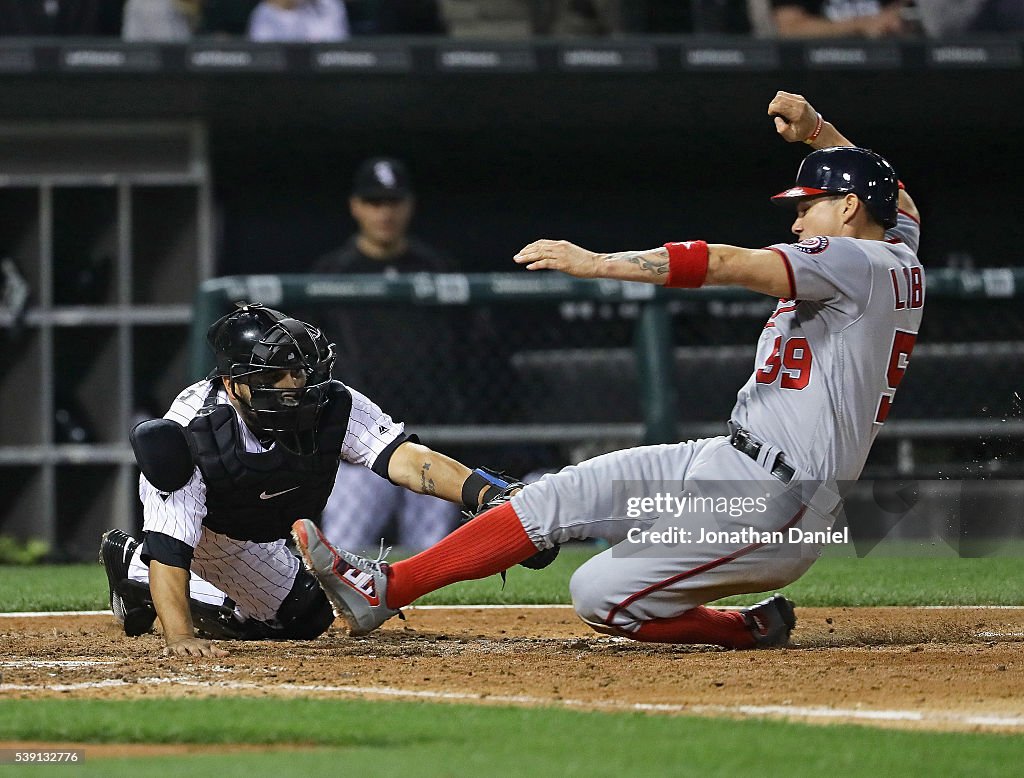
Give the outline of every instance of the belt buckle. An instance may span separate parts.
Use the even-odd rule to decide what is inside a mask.
[[[770,473],[781,481],[787,484],[791,482],[796,472],[794,467],[786,462],[781,451],[776,457],[770,469]]]
[[[751,458],[755,460],[758,458],[762,444],[754,439],[747,431],[743,430],[738,438],[743,448],[741,450]]]

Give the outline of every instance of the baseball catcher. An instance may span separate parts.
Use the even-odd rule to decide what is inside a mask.
[[[331,605],[314,578],[285,545],[289,529],[297,517],[318,517],[333,489],[340,460],[360,465],[400,486],[462,505],[468,511],[508,495],[517,483],[490,470],[473,470],[427,447],[363,394],[332,378],[336,349],[318,328],[261,305],[240,303],[238,309],[212,324],[206,336],[217,360],[211,375],[180,392],[163,419],[141,422],[130,435],[141,473],[138,491],[145,510],[142,542],[117,529],[104,534],[99,555],[108,576],[111,609],[128,636],[147,632],[159,616],[169,655],[224,656],[225,652],[210,639],[313,639],[326,631],[335,618]],[[367,596],[374,597],[372,580],[365,576],[356,583]]]

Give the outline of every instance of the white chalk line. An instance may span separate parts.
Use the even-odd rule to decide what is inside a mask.
[[[463,605],[419,605],[407,606],[402,610],[510,610],[533,609],[541,610],[554,609],[570,609],[574,606],[567,604],[489,604]],[[896,608],[911,610],[1024,610],[1024,605],[927,605],[907,606],[893,605],[871,606],[844,606],[802,606],[808,608],[825,608],[829,607],[867,609]],[[0,618],[29,618],[52,617],[96,616],[111,615],[110,610],[90,611],[0,612]],[[712,606],[717,609],[726,610],[737,610],[744,606]],[[801,607],[797,602],[797,608]]]
[[[391,698],[494,703],[609,710],[625,712],[654,712],[722,716],[775,717],[834,720],[839,719],[880,722],[913,722],[965,726],[978,726],[1008,728],[1024,728],[1024,717],[1010,714],[961,714],[952,712],[888,709],[877,710],[785,705],[691,705],[660,703],[630,703],[615,701],[550,698],[527,695],[491,695],[468,692],[453,692],[407,689],[384,686],[361,686],[282,683],[271,685],[275,689],[299,692],[332,693]],[[169,685],[249,691],[254,690],[267,691],[269,685],[248,681],[206,681],[188,677],[155,677],[139,679],[133,682],[116,679],[65,684],[0,684],[0,691],[43,691],[66,692],[90,689],[125,688],[135,686]]]
[[[27,618],[50,617],[100,616],[101,615],[112,615],[111,610],[104,610],[100,611],[54,611],[32,612],[8,612],[0,613],[0,618]]]

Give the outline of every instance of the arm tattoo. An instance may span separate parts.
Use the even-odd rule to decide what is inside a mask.
[[[607,262],[621,261],[637,265],[644,271],[653,275],[658,276],[667,274],[669,270],[669,257],[666,249],[661,248],[649,251],[633,251],[604,254],[600,255],[603,260]]]
[[[422,493],[436,496],[436,487],[433,479],[427,477],[427,472],[431,466],[429,462],[424,462],[421,471],[421,485]]]

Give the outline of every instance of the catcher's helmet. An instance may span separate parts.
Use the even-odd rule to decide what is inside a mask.
[[[832,147],[814,151],[803,160],[798,171],[795,185],[771,198],[773,202],[783,205],[790,201],[828,194],[854,193],[859,197],[873,217],[887,229],[895,226],[897,219],[898,185],[896,172],[888,161],[870,150],[856,147]]]
[[[250,399],[248,404],[239,396],[243,413],[251,425],[270,434],[277,442],[295,454],[312,454],[317,450],[316,431],[320,416],[329,396],[328,389],[335,360],[335,348],[316,327],[259,304],[240,303],[238,309],[215,322],[207,331],[207,339],[216,356],[216,367],[209,377],[225,376],[233,383],[245,383],[249,388]],[[296,372],[304,378],[304,384],[297,388],[275,388],[267,379],[269,374],[281,371]]]

